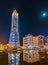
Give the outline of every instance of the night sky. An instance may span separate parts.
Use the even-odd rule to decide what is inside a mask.
[[[30,33],[30,34],[35,35],[42,35],[47,36],[48,34],[48,0],[0,0],[0,42],[8,43],[11,29],[11,19],[13,10],[16,9],[18,11],[19,15],[19,30],[20,36],[20,40],[22,40],[22,38],[26,35]],[[46,13],[46,16],[43,16],[43,13]]]

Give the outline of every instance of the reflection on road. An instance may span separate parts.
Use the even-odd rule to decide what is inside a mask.
[[[38,50],[26,50],[28,51],[24,50],[23,53],[23,61],[25,61],[29,63],[32,63],[40,60],[39,57],[39,55]]]
[[[22,58],[23,62],[31,63],[38,62],[48,62],[48,51],[46,50],[40,51],[42,50],[23,50],[22,52],[23,56],[23,60]],[[9,65],[19,65],[20,63],[20,59],[21,61],[20,56],[21,53],[16,52],[12,53],[14,52],[10,53],[9,51],[8,56],[8,61]],[[21,55],[21,57],[22,57],[22,56]],[[23,64],[22,63],[22,65],[23,65]]]
[[[8,53],[8,59],[9,65],[19,65],[20,57],[20,53]]]

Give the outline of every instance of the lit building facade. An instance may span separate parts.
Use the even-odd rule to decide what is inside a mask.
[[[44,46],[47,51],[48,49],[48,36],[46,37],[45,38],[45,46]]]
[[[34,47],[38,47],[39,43],[38,44],[39,40],[37,36],[34,36],[33,38],[33,42],[32,46]]]
[[[44,41],[45,37],[41,35],[39,35],[38,38],[39,41],[38,42],[40,47],[43,48],[44,48]]]
[[[31,40],[33,40],[33,36],[29,34],[30,35],[28,35],[24,37],[23,38],[23,47],[26,49],[30,48],[31,49],[32,49],[32,45],[33,41]]]
[[[23,47],[30,49],[35,48],[33,47],[38,47],[39,43],[39,38],[36,36],[28,35],[25,37],[23,37]]]
[[[9,42],[9,47],[13,47],[14,48],[20,46],[19,37],[18,24],[18,17],[19,15],[17,11],[15,9],[12,14],[12,21],[11,30]]]
[[[30,49],[35,48],[39,48],[37,49],[41,48],[44,48],[45,42],[44,43],[45,37],[41,35],[36,36],[28,35],[24,37],[23,38],[23,47]],[[46,42],[46,44],[47,44],[47,43]]]

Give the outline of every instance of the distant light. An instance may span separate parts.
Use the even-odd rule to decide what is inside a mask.
[[[41,20],[45,21],[46,20],[48,15],[47,11],[41,11],[40,16]]]
[[[44,18],[46,15],[46,13],[43,13]]]

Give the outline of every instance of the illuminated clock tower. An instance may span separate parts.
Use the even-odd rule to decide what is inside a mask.
[[[19,15],[17,11],[15,9],[12,14],[12,19],[11,30],[9,42],[9,47],[14,47],[12,48],[20,46],[19,37],[18,24],[18,17]]]

